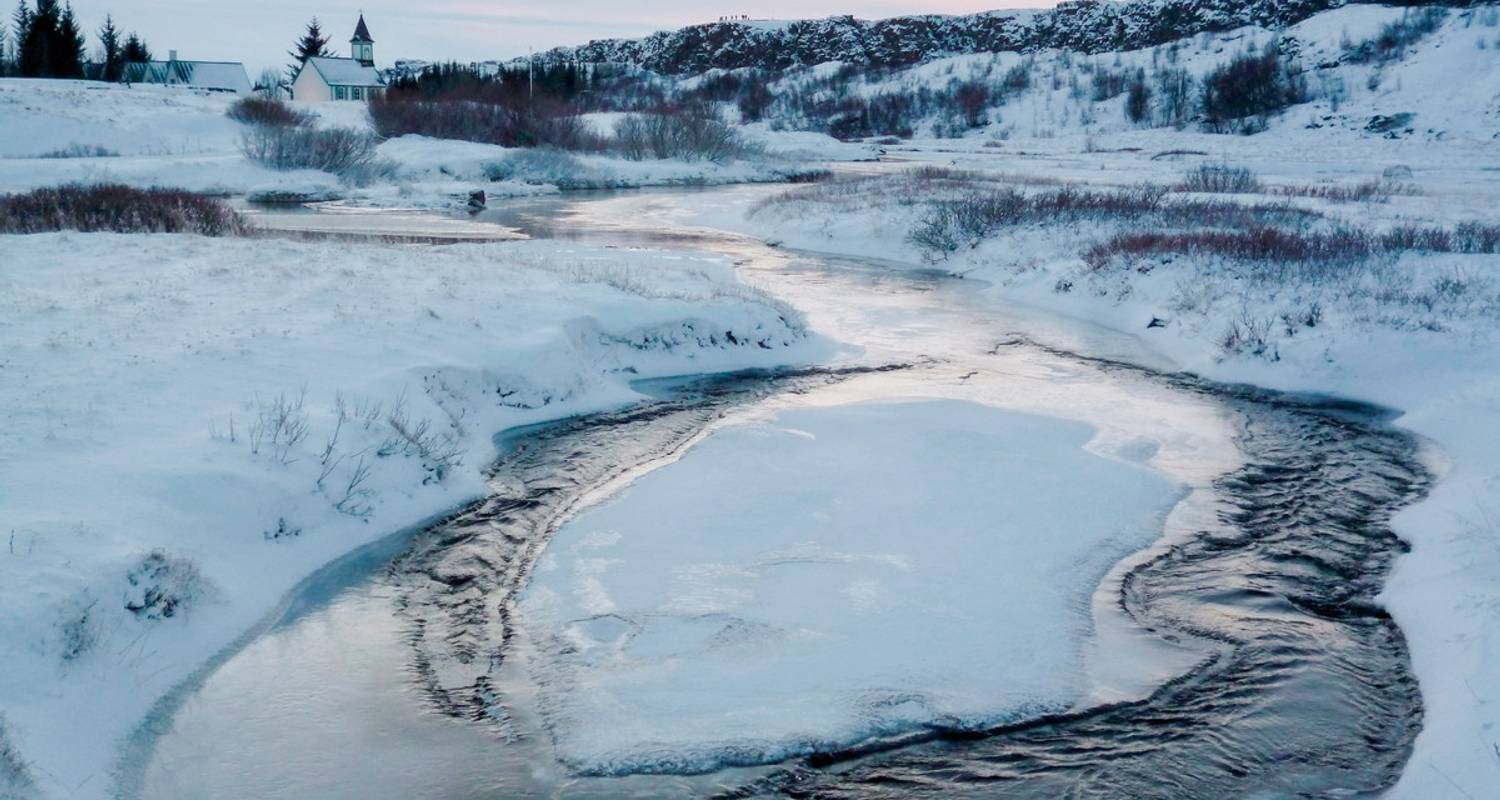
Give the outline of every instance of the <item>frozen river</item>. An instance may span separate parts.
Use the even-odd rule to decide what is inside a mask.
[[[1385,523],[1427,487],[1411,441],[1386,427],[1379,410],[1223,387],[1123,363],[1160,364],[1133,340],[1074,321],[980,300],[973,283],[884,263],[786,251],[678,221],[705,204],[745,200],[766,186],[530,201],[464,221],[401,215],[403,240],[526,237],[717,254],[798,310],[840,350],[832,366],[777,374],[710,377],[644,385],[641,405],[505,435],[490,498],[427,531],[406,532],[322,570],[259,633],[166,700],[137,736],[121,769],[137,797],[578,797],[794,794],[824,796],[1216,797],[1381,789],[1399,774],[1421,720],[1402,635],[1373,600],[1400,545]],[[390,215],[266,215],[268,225],[344,235],[381,234]]]

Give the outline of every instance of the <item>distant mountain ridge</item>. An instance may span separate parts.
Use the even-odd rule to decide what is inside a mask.
[[[1091,53],[1148,47],[1203,32],[1221,31],[1252,24],[1273,28],[1296,23],[1316,13],[1362,0],[1071,0],[1048,10],[994,11],[962,16],[916,15],[869,21],[847,16],[773,24],[749,21],[714,22],[659,32],[640,39],[606,39],[571,48],[558,48],[539,55],[544,61],[559,62],[633,64],[665,75],[750,67],[774,69],[836,61],[880,67],[908,65],[947,56],[979,52],[1022,51],[1062,48]],[[1429,5],[1433,3],[1408,2],[1401,5]]]

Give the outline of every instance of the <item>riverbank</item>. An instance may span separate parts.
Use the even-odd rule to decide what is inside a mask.
[[[116,748],[158,697],[257,622],[303,576],[342,553],[480,496],[496,430],[629,402],[629,382],[643,377],[773,366],[823,358],[828,346],[806,330],[797,312],[736,280],[726,263],[689,254],[635,253],[549,243],[408,247],[186,236],[59,233],[0,237],[6,347],[0,393],[5,422],[0,466],[8,546],[0,560],[0,636],[7,667],[0,679],[4,748],[25,782],[47,796],[108,797]]]
[[[574,190],[765,183],[795,179],[832,162],[871,159],[877,150],[869,145],[841,142],[819,133],[772,130],[764,124],[736,129],[747,145],[745,155],[721,161],[648,158],[633,160],[613,155],[511,147],[410,135],[381,142],[375,152],[376,174],[358,182],[313,169],[275,171],[244,157],[240,139],[251,129],[225,115],[235,96],[166,87],[42,79],[0,79],[0,194],[71,182],[109,182],[141,187],[172,187],[211,195],[338,200],[357,206],[389,208],[464,209],[476,191],[490,198],[526,197]],[[362,104],[290,104],[320,127],[341,127],[364,133],[372,127]],[[584,124],[607,127],[618,114],[583,115]]]
[[[986,281],[985,295],[1112,328],[1137,344],[1122,351],[1160,353],[1168,365],[1221,381],[1347,397],[1399,410],[1398,424],[1433,443],[1426,455],[1440,479],[1430,497],[1396,517],[1396,531],[1412,544],[1381,598],[1408,637],[1426,708],[1424,728],[1393,796],[1419,798],[1461,793],[1480,798],[1500,775],[1500,695],[1490,688],[1500,667],[1500,594],[1493,577],[1500,572],[1500,510],[1492,499],[1500,482],[1500,458],[1492,451],[1500,415],[1500,287],[1493,275],[1500,256],[1412,252],[1369,273],[1373,291],[1340,280],[1300,284],[1246,280],[1220,260],[1178,254],[1096,274],[1083,263],[1083,251],[1110,231],[1088,224],[1069,227],[1027,224],[935,261],[909,238],[922,209],[870,191],[841,195],[836,188],[813,187],[786,192],[787,202],[747,188],[711,209],[657,207],[634,211],[683,224],[735,230],[782,245],[955,272]],[[1267,185],[1354,183],[1393,163],[1410,163],[1412,193],[1373,203],[1293,202],[1298,206],[1377,229],[1403,225],[1451,226],[1479,218],[1500,199],[1500,184],[1465,167],[1494,147],[1472,142],[1405,144],[1368,142],[1352,160],[1311,147],[1295,159],[1270,140],[1214,137],[1214,162],[1244,166]],[[1056,191],[1058,180],[1086,191],[1116,191],[1142,181],[1175,182],[1192,165],[1150,158],[1181,138],[1166,131],[1123,136],[1128,151],[1083,152],[1076,142],[1037,142],[1038,153],[903,153],[919,163],[954,165],[1028,192]],[[1240,203],[1257,201],[1254,194],[1227,198]],[[1431,294],[1440,282],[1449,293]],[[1295,314],[1316,307],[1313,317]]]

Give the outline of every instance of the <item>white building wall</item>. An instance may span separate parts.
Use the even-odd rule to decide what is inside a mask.
[[[303,68],[299,73],[291,88],[293,99],[300,102],[326,102],[332,100],[332,91],[315,68]]]

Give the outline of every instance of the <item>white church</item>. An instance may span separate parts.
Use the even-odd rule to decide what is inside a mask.
[[[365,101],[383,90],[384,82],[374,64],[374,42],[361,13],[350,44],[351,58],[310,57],[298,71],[291,84],[291,93],[294,100],[305,102],[346,101]]]

